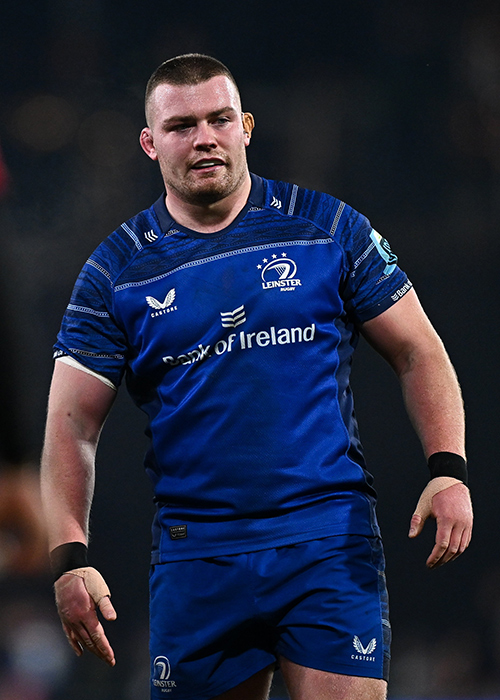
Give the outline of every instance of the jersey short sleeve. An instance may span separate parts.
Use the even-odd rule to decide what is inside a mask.
[[[116,321],[113,313],[112,282],[109,263],[102,254],[104,246],[101,246],[87,261],[82,270],[74,287],[70,302],[66,310],[54,349],[54,358],[66,355],[70,356],[89,369],[107,378],[117,387],[120,383],[123,375],[127,357],[127,344],[123,331]]]
[[[406,274],[398,265],[398,259],[387,240],[380,235],[371,225],[368,219],[354,210],[348,209],[346,224],[338,234],[338,240],[343,247],[345,268],[341,291],[347,310],[358,322],[362,323],[382,313],[395,303],[411,289],[412,285]]]

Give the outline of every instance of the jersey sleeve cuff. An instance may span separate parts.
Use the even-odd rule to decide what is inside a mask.
[[[63,355],[56,358],[56,362],[61,362],[75,368],[88,374],[98,379],[106,385],[115,391],[117,391],[117,387],[106,377],[88,368],[77,361],[72,357],[67,355]]]
[[[407,278],[401,287],[375,305],[356,313],[359,322],[363,323],[376,317],[388,309],[400,300],[409,291],[413,288],[413,286],[410,280]]]

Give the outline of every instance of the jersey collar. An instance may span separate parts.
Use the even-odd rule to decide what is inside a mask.
[[[265,201],[265,188],[263,178],[250,173],[251,179],[251,189],[249,197],[245,206],[235,219],[230,225],[219,231],[209,234],[197,232],[180,225],[173,219],[168,210],[166,204],[166,193],[164,192],[153,205],[154,211],[159,221],[161,229],[164,234],[174,230],[184,232],[191,236],[198,238],[205,238],[218,236],[227,233],[241,222],[251,207],[263,208]]]

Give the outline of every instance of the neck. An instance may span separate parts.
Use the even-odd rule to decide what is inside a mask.
[[[251,179],[249,173],[241,186],[233,193],[218,201],[208,204],[187,202],[183,200],[172,190],[167,191],[167,207],[170,214],[177,223],[200,233],[213,233],[223,229],[231,224],[246,204],[251,190]]]

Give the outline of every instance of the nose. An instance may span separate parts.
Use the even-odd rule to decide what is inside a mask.
[[[206,122],[198,122],[194,135],[193,145],[196,149],[203,150],[208,150],[216,147],[217,143],[214,132],[210,125]]]

